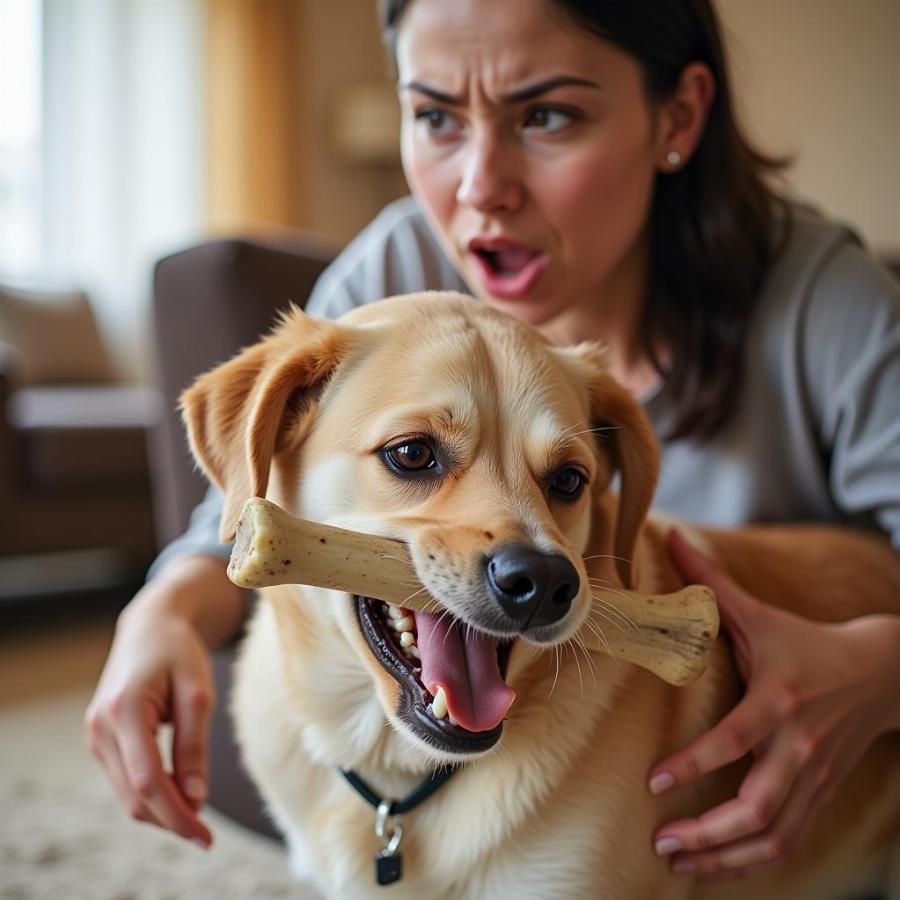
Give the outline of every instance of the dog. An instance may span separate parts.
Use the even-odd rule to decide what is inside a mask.
[[[601,344],[552,347],[535,330],[468,296],[438,292],[380,300],[331,323],[290,310],[267,337],[197,380],[181,398],[191,447],[202,469],[224,492],[222,540],[232,537],[244,498],[265,495],[298,516],[407,542],[420,580],[445,612],[407,616],[365,597],[284,585],[262,590],[237,666],[232,709],[243,759],[287,841],[293,871],[329,898],[485,898],[700,899],[720,895],[716,885],[673,874],[652,849],[651,835],[664,822],[699,813],[736,794],[747,760],[655,797],[645,787],[651,765],[716,724],[740,697],[741,684],[726,640],[715,642],[705,674],[690,687],[674,688],[646,671],[579,646],[581,630],[616,627],[591,600],[592,584],[665,592],[684,586],[665,549],[667,522],[649,515],[658,467],[658,448],[642,409],[608,373]],[[687,532],[752,594],[817,619],[835,621],[874,611],[900,612],[900,580],[896,555],[885,539],[833,528],[811,526]],[[789,865],[734,881],[727,889],[733,900],[844,899],[884,872],[900,835],[900,735],[879,739],[826,806]],[[341,770],[354,772],[380,798],[399,799],[449,764],[454,777],[403,817],[399,848],[395,820],[381,812],[382,840],[375,835],[376,811],[348,784]],[[376,887],[372,860],[402,854],[402,877],[389,887]]]

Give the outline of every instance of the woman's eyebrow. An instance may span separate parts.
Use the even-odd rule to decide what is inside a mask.
[[[561,87],[576,86],[599,89],[601,85],[587,79],[565,75],[559,75],[535,83],[500,96],[503,103],[521,103],[535,98],[550,91]],[[413,80],[400,85],[400,90],[413,90],[423,94],[439,102],[449,105],[462,105],[462,98],[446,93],[421,82]]]
[[[423,94],[439,102],[451,105],[461,105],[462,101],[461,98],[445,93],[418,81],[410,81],[400,85],[400,91],[413,90]]]
[[[565,75],[559,75],[513,91],[500,96],[502,101],[508,103],[519,103],[533,99],[543,94],[560,87],[577,86],[599,89],[601,85],[587,79]]]

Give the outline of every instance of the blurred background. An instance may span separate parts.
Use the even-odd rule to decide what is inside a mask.
[[[180,531],[203,484],[188,462],[174,408],[176,395],[195,373],[224,358],[265,328],[272,309],[291,299],[302,302],[319,270],[383,205],[406,192],[398,158],[398,112],[372,0],[0,0],[0,712],[0,729],[23,729],[20,713],[46,723],[29,702],[61,702],[70,740],[106,652],[116,612],[139,584],[158,547]],[[900,256],[900,4],[893,0],[717,0],[733,55],[733,81],[743,117],[761,149],[796,159],[788,178],[795,193],[854,225],[874,250],[889,260]]]

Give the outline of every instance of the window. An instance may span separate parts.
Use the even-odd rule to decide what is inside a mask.
[[[117,373],[129,380],[145,379],[149,360],[146,326],[153,263],[167,253],[196,241],[203,228],[203,0],[0,0],[0,280],[39,290],[81,290],[87,294],[114,359]]]
[[[0,0],[0,275],[19,275],[35,270],[41,256],[41,0]]]

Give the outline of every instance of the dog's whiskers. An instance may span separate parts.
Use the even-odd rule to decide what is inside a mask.
[[[580,691],[580,696],[584,699],[584,688],[582,672],[574,644],[571,640],[565,642],[564,646],[565,646],[568,653],[568,648],[571,646],[574,660],[578,672]]]
[[[594,608],[589,614],[589,619],[594,624],[598,625],[600,624],[590,617],[595,614],[606,622],[614,626],[621,634],[628,634],[628,629],[622,625],[620,620],[609,615],[606,611]]]
[[[607,431],[619,430],[621,426],[615,425],[608,425],[604,426],[597,426],[575,432],[571,432],[570,428],[565,435],[567,437],[576,437],[585,434],[598,434]]]
[[[409,560],[407,557],[406,559],[396,556],[389,554],[383,553],[379,555],[381,559],[391,559],[396,561],[400,563],[404,566],[409,566]],[[418,583],[416,580],[412,579],[410,583]]]
[[[563,429],[559,440],[556,441],[557,444],[563,444],[567,438],[580,436],[582,434],[589,433],[590,429],[584,429],[577,431],[574,430],[580,425],[584,423],[578,422],[569,426],[568,426]]]
[[[613,602],[598,596],[592,594],[592,603],[591,607],[592,611],[595,609],[594,604],[598,604],[603,610],[616,616],[620,621],[624,621],[627,624],[636,632],[640,632],[640,627],[628,616],[617,607]],[[627,599],[626,595],[622,592],[612,588],[607,588],[610,592],[623,598]]]
[[[589,612],[589,617],[595,613],[609,623],[617,628],[622,634],[627,633],[627,621],[623,622],[622,618],[611,615],[612,610],[606,610],[599,606],[592,606]]]
[[[452,625],[450,628],[446,629],[444,638],[442,642],[442,647],[444,647],[452,629]],[[437,623],[439,626],[444,617],[450,615],[450,610],[446,610],[439,618]]]
[[[400,605],[406,606],[407,602],[415,597],[419,594],[426,592],[426,587],[422,586],[417,590],[412,593],[413,594],[408,595],[404,602]]]
[[[617,560],[630,563],[632,559],[612,554],[597,554],[585,557],[582,557],[583,561],[598,559],[608,559]]]
[[[556,670],[554,680],[549,693],[547,699],[550,700],[555,689],[559,676],[560,671],[559,650],[559,645],[554,645],[554,653]]]
[[[582,557],[582,561],[586,562],[595,559],[606,559],[619,560],[627,562],[631,562],[631,559],[611,554],[596,554]]]
[[[585,622],[585,626],[604,644],[607,653],[619,666],[619,661],[613,652],[609,643],[602,629],[598,623],[594,623],[588,618]]]
[[[597,688],[597,670],[589,652],[586,647],[582,638],[577,634],[571,639],[576,649],[581,649],[585,656],[586,661],[590,669],[595,691]]]

